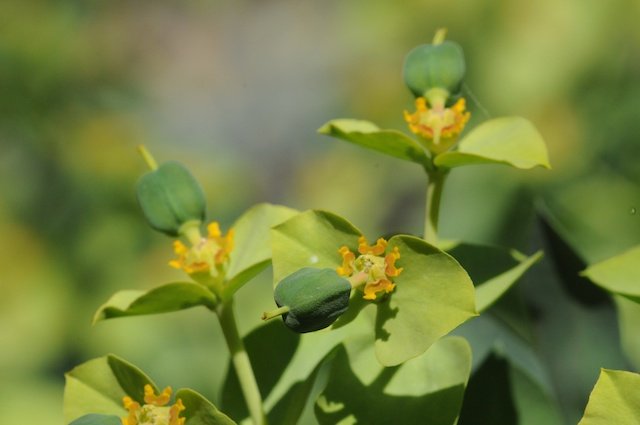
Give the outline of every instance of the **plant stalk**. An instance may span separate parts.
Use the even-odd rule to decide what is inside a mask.
[[[426,205],[424,231],[424,240],[433,245],[437,245],[438,241],[438,235],[437,237],[440,204],[444,183],[447,173],[436,169],[435,170],[428,172],[428,180],[426,196]]]
[[[220,323],[231,357],[232,362],[236,371],[243,394],[251,417],[255,425],[267,425],[266,417],[263,406],[262,399],[250,361],[241,338],[238,331],[233,309],[233,299],[225,303],[221,303],[216,310]]]

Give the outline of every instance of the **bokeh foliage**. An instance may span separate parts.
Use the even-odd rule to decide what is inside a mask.
[[[610,298],[577,274],[587,266],[626,251],[640,240],[639,136],[640,80],[640,31],[635,21],[640,5],[632,0],[600,2],[483,0],[457,6],[445,1],[387,2],[376,0],[306,2],[200,1],[138,3],[28,0],[0,2],[0,232],[3,237],[0,274],[3,296],[0,302],[0,389],[6,422],[61,424],[62,374],[86,359],[113,352],[141,366],[162,385],[194,387],[217,402],[226,372],[213,366],[227,362],[220,334],[204,309],[91,326],[91,314],[113,292],[126,287],[147,290],[161,282],[178,281],[181,274],[162,266],[172,255],[169,241],[148,231],[134,202],[133,183],[144,168],[133,148],[144,142],[159,156],[187,162],[204,185],[212,216],[227,225],[250,205],[263,201],[335,211],[358,223],[365,233],[420,233],[424,182],[421,169],[346,145],[321,141],[314,129],[335,116],[371,119],[385,128],[402,128],[402,110],[412,103],[399,78],[403,55],[411,48],[428,40],[436,27],[446,26],[468,56],[467,94],[475,123],[490,117],[519,114],[534,122],[549,145],[554,170],[523,173],[499,167],[471,167],[453,174],[445,190],[442,225],[444,237],[515,247],[527,254],[544,247],[547,257],[504,303],[495,306],[488,323],[478,322],[486,337],[474,344],[474,371],[483,367],[475,352],[483,347],[484,359],[495,359],[493,347],[515,347],[507,357],[536,371],[536,379],[555,397],[564,420],[574,424],[582,414],[600,367],[638,371],[638,357],[621,352],[615,307]],[[240,324],[245,333],[257,325],[260,312],[271,307],[271,278],[266,274],[238,293],[244,315]],[[208,375],[190,373],[192,363],[212,364]],[[623,320],[632,320],[634,310],[618,300]],[[517,348],[523,340],[533,347],[527,355]]]

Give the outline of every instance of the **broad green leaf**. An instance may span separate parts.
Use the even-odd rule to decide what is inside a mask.
[[[395,236],[389,240],[389,248],[399,247],[400,257],[397,263],[404,271],[393,280],[397,286],[391,295],[378,304],[378,310],[376,320],[376,354],[381,363],[386,366],[395,366],[423,353],[436,341],[470,318],[476,316],[475,299],[473,284],[467,273],[453,257],[420,239],[409,236]]]
[[[509,372],[511,387],[519,420],[517,425],[562,425],[565,423],[561,414],[557,401],[534,379],[529,374],[515,366],[511,365]],[[495,388],[495,383],[492,382],[491,388]]]
[[[176,282],[157,287],[147,292],[134,290],[126,290],[117,292],[103,305],[99,308],[94,317],[93,322],[95,323],[101,320],[120,317],[153,314],[177,311],[197,306],[204,306],[210,309],[215,308],[216,299],[212,292],[200,284],[185,282]]]
[[[504,357],[491,353],[484,361],[479,369],[473,374],[466,392],[458,425],[483,425],[506,424],[531,425],[563,425],[563,419],[554,400],[542,386],[528,374],[524,372]]]
[[[268,204],[258,204],[247,211],[233,224],[234,234],[234,248],[230,255],[230,261],[227,276],[228,281],[227,286],[232,293],[268,266],[271,258],[270,233],[271,227],[279,224],[298,213],[296,210],[283,206]]]
[[[640,421],[640,374],[624,371],[602,369],[599,377],[589,398],[584,415],[578,425],[637,425]]]
[[[235,425],[236,423],[218,409],[208,400],[198,393],[190,389],[179,389],[176,393],[175,397],[181,399],[186,409],[182,413],[182,417],[186,418],[186,425]]]
[[[68,425],[122,425],[121,417],[110,415],[88,414],[90,415],[85,415],[73,421]]]
[[[508,364],[506,360],[492,353],[487,357],[478,370],[474,372],[468,384],[458,423],[460,425],[483,425],[496,424],[513,425],[518,424],[518,416],[510,386],[508,372]]]
[[[457,150],[442,153],[435,158],[434,162],[438,167],[451,168],[466,165],[493,163],[506,164],[518,168],[527,169],[539,166],[550,168],[546,146],[544,141],[534,126],[526,119],[519,117],[504,117],[486,121],[475,128],[459,142]]]
[[[615,295],[613,296],[615,303],[618,317],[620,340],[621,347],[626,357],[634,367],[635,370],[640,370],[640,338],[638,338],[638,329],[640,326],[640,304],[625,297]]]
[[[599,286],[612,293],[624,296],[636,302],[640,302],[640,246],[637,246],[621,254],[588,267],[588,268],[582,273]]]
[[[521,254],[495,247],[466,244],[457,244],[447,250],[465,269],[469,274],[475,286],[476,302],[476,307],[479,313],[485,311],[511,288],[522,276],[527,270],[542,258],[544,254],[540,251],[527,258]]]
[[[335,269],[341,265],[342,258],[338,251],[341,246],[357,247],[358,239],[362,233],[346,220],[336,215],[325,211],[311,210],[299,214],[272,229],[273,272],[275,284],[292,273],[304,267],[329,268]]]
[[[243,338],[246,349],[263,399],[268,397],[290,362],[298,347],[300,339],[300,335],[287,329],[282,323],[280,319],[274,319],[263,326],[257,328]],[[229,364],[222,392],[222,407],[227,414],[237,420],[241,420],[249,415],[236,373],[231,362]]]
[[[278,424],[298,424],[305,408],[311,402],[310,397],[312,395],[318,373],[324,364],[324,360],[331,355],[331,351],[313,370],[304,380],[294,382],[289,389],[268,412],[269,423]]]
[[[64,393],[64,416],[67,423],[88,414],[94,414],[115,415],[121,417],[126,413],[122,403],[123,397],[128,395],[140,403],[144,403],[144,385],[151,384],[157,394],[157,388],[145,374],[133,365],[113,355],[109,355],[84,362],[65,375],[66,381]]]
[[[327,122],[317,132],[350,142],[375,151],[397,158],[418,163],[424,165],[429,162],[424,149],[418,142],[401,132],[396,130],[381,130],[374,124],[368,121],[348,119],[338,119]]]
[[[398,364],[422,353],[435,341],[475,314],[474,286],[463,268],[449,255],[417,238],[404,236],[391,238],[388,249],[399,246],[401,257],[398,264],[405,269],[395,280],[397,284],[396,290],[383,302],[377,303],[378,313],[376,328],[378,357],[383,364],[388,366]],[[338,250],[343,244],[354,250],[361,232],[344,219],[333,214],[321,211],[307,211],[274,228],[272,237],[274,276],[275,282],[304,267],[337,268],[343,262]],[[345,313],[352,318],[350,310]]]
[[[332,364],[327,386],[317,400],[315,408],[316,416],[320,424],[354,423],[365,424],[384,423],[409,425],[413,424],[450,425],[454,424],[458,415],[471,365],[471,350],[464,339],[456,337],[443,338],[432,346],[427,352],[413,360],[395,368],[384,368],[379,365],[369,343],[360,344],[354,348],[352,342],[348,347],[339,349]]]

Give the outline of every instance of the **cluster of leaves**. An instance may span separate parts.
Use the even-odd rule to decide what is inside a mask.
[[[370,303],[354,290],[347,311],[326,331],[303,336],[292,333],[278,322],[266,323],[243,338],[265,406],[268,423],[292,424],[308,420],[312,413],[319,424],[354,423],[452,424],[457,423],[563,423],[547,373],[535,350],[528,343],[521,308],[510,289],[542,256],[541,250],[529,256],[511,249],[452,241],[427,241],[412,235],[395,235],[388,239],[388,248],[400,251],[403,273],[394,278],[395,290],[389,295]],[[247,211],[235,224],[235,244],[225,276],[223,297],[197,282],[172,282],[148,291],[120,291],[97,310],[94,322],[119,317],[170,312],[200,306],[215,312],[260,271],[272,263],[274,286],[305,267],[318,274],[339,268],[342,260],[337,250],[344,246],[354,249],[363,233],[346,219],[327,211],[315,210],[300,212],[279,205],[261,204]],[[355,120],[333,120],[324,125],[319,132],[421,166],[431,179],[463,165],[502,164],[521,169],[550,167],[544,142],[532,124],[520,117],[491,119],[470,131],[453,150],[433,154],[419,141],[397,130],[382,130],[371,122]],[[125,395],[143,404],[142,387],[155,384],[136,367],[113,355],[85,362],[68,373],[65,394],[65,419],[73,425],[114,425],[126,412],[120,402]],[[639,374],[603,369],[580,424],[636,423],[640,415],[637,390]],[[640,247],[586,269],[583,275],[613,294],[622,312],[621,322],[640,316],[637,262],[640,258]],[[186,425],[237,423],[248,416],[240,379],[231,367],[222,388],[221,410],[190,388],[179,390],[175,396],[184,402]],[[457,328],[457,336],[448,335]]]

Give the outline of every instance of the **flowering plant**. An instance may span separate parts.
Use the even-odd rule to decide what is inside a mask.
[[[411,136],[399,130],[385,130],[366,120],[335,119],[322,126],[318,132],[421,166],[427,176],[424,234],[370,238],[345,218],[324,210],[297,211],[283,206],[262,203],[249,209],[224,233],[216,220],[205,225],[206,203],[198,182],[184,166],[175,162],[159,164],[143,146],[141,152],[151,170],[139,180],[136,195],[150,227],[175,238],[169,266],[184,271],[189,280],[164,284],[147,291],[119,291],[95,313],[94,322],[121,317],[172,312],[198,306],[205,307],[217,317],[229,351],[231,369],[223,385],[222,400],[216,405],[192,389],[178,389],[173,400],[170,386],[161,391],[141,370],[113,354],[89,361],[68,372],[65,393],[65,415],[70,425],[178,425],[231,424],[246,421],[256,424],[296,424],[313,417],[320,424],[349,423],[453,424],[464,419],[463,398],[474,390],[468,381],[473,367],[470,328],[464,326],[455,337],[448,334],[465,323],[478,323],[543,255],[541,251],[528,256],[512,250],[438,239],[438,222],[443,188],[449,174],[458,167],[480,164],[501,164],[524,170],[535,167],[550,168],[544,141],[533,125],[522,117],[493,118],[464,133],[471,116],[462,90],[466,66],[461,46],[445,39],[445,31],[438,31],[432,43],[417,47],[406,58],[403,73],[406,85],[415,97],[415,112],[403,111]],[[271,264],[273,273],[275,309],[264,313],[262,320],[275,319],[241,337],[236,321],[234,294]],[[586,273],[593,281],[636,302],[640,296],[616,271],[619,260],[626,266],[639,257],[635,250],[622,259],[589,268]],[[492,346],[481,355],[484,367],[504,368],[500,358],[510,354]],[[605,371],[603,375],[617,382],[603,382],[598,388],[637,378]],[[538,395],[535,380],[513,371],[522,386]],[[601,406],[594,402],[586,412],[596,417]]]

